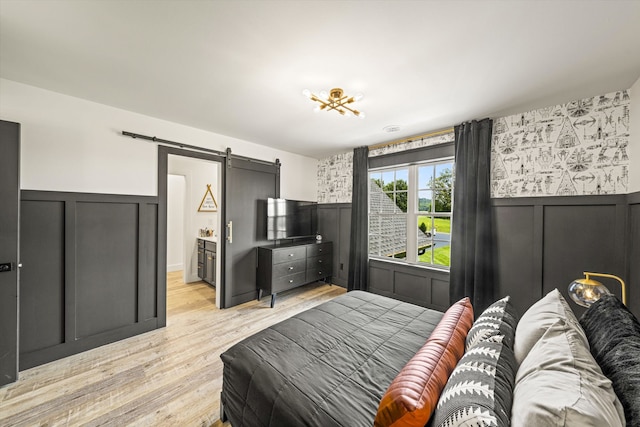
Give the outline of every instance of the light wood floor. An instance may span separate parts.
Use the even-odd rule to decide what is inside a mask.
[[[224,310],[215,309],[215,291],[203,282],[183,284],[181,271],[168,274],[167,327],[98,348],[21,372],[16,383],[0,388],[0,426],[76,426],[125,425],[148,426],[222,426],[219,417],[219,398],[222,382],[222,364],[219,355],[237,341],[288,317],[333,298],[345,292],[343,288],[318,283],[305,286],[279,295],[274,309],[269,309],[269,297]]]

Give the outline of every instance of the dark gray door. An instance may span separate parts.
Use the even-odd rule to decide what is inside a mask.
[[[224,217],[226,227],[224,283],[224,292],[222,300],[223,308],[231,307],[251,300],[257,297],[256,277],[257,257],[255,247],[269,243],[266,239],[266,198],[279,196],[279,163],[266,163],[234,158],[229,152],[226,170]]]
[[[18,273],[19,235],[19,164],[20,142],[20,124],[0,120],[0,386],[16,381],[18,374],[18,289],[19,277]]]

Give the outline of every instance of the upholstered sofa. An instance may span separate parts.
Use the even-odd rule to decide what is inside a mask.
[[[578,320],[560,293],[555,289],[531,307],[519,318],[508,296],[498,300],[474,320],[471,304],[467,298],[453,304],[444,314],[364,292],[351,292],[271,327],[235,345],[222,355],[224,366],[221,417],[230,419],[233,426],[361,426],[640,426],[640,323],[614,296],[606,296],[595,304]]]

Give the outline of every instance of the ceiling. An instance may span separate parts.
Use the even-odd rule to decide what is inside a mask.
[[[241,1],[197,1],[0,0],[0,77],[319,159],[360,146],[380,143],[453,126],[467,120],[501,116],[629,88],[640,76],[640,1],[450,1]],[[315,92],[341,86],[347,94],[365,94],[355,107],[365,112],[367,118],[343,117],[333,111],[314,113],[312,102],[300,94],[305,87]],[[384,126],[400,126],[399,132],[385,133]]]

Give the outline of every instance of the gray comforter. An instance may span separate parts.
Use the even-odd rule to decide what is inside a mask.
[[[424,343],[441,318],[443,313],[366,292],[352,291],[266,329],[240,342],[221,355],[224,364],[222,402],[225,412],[233,427],[250,426],[271,426],[275,427],[298,426],[372,426],[380,399],[392,380],[406,363]]]

